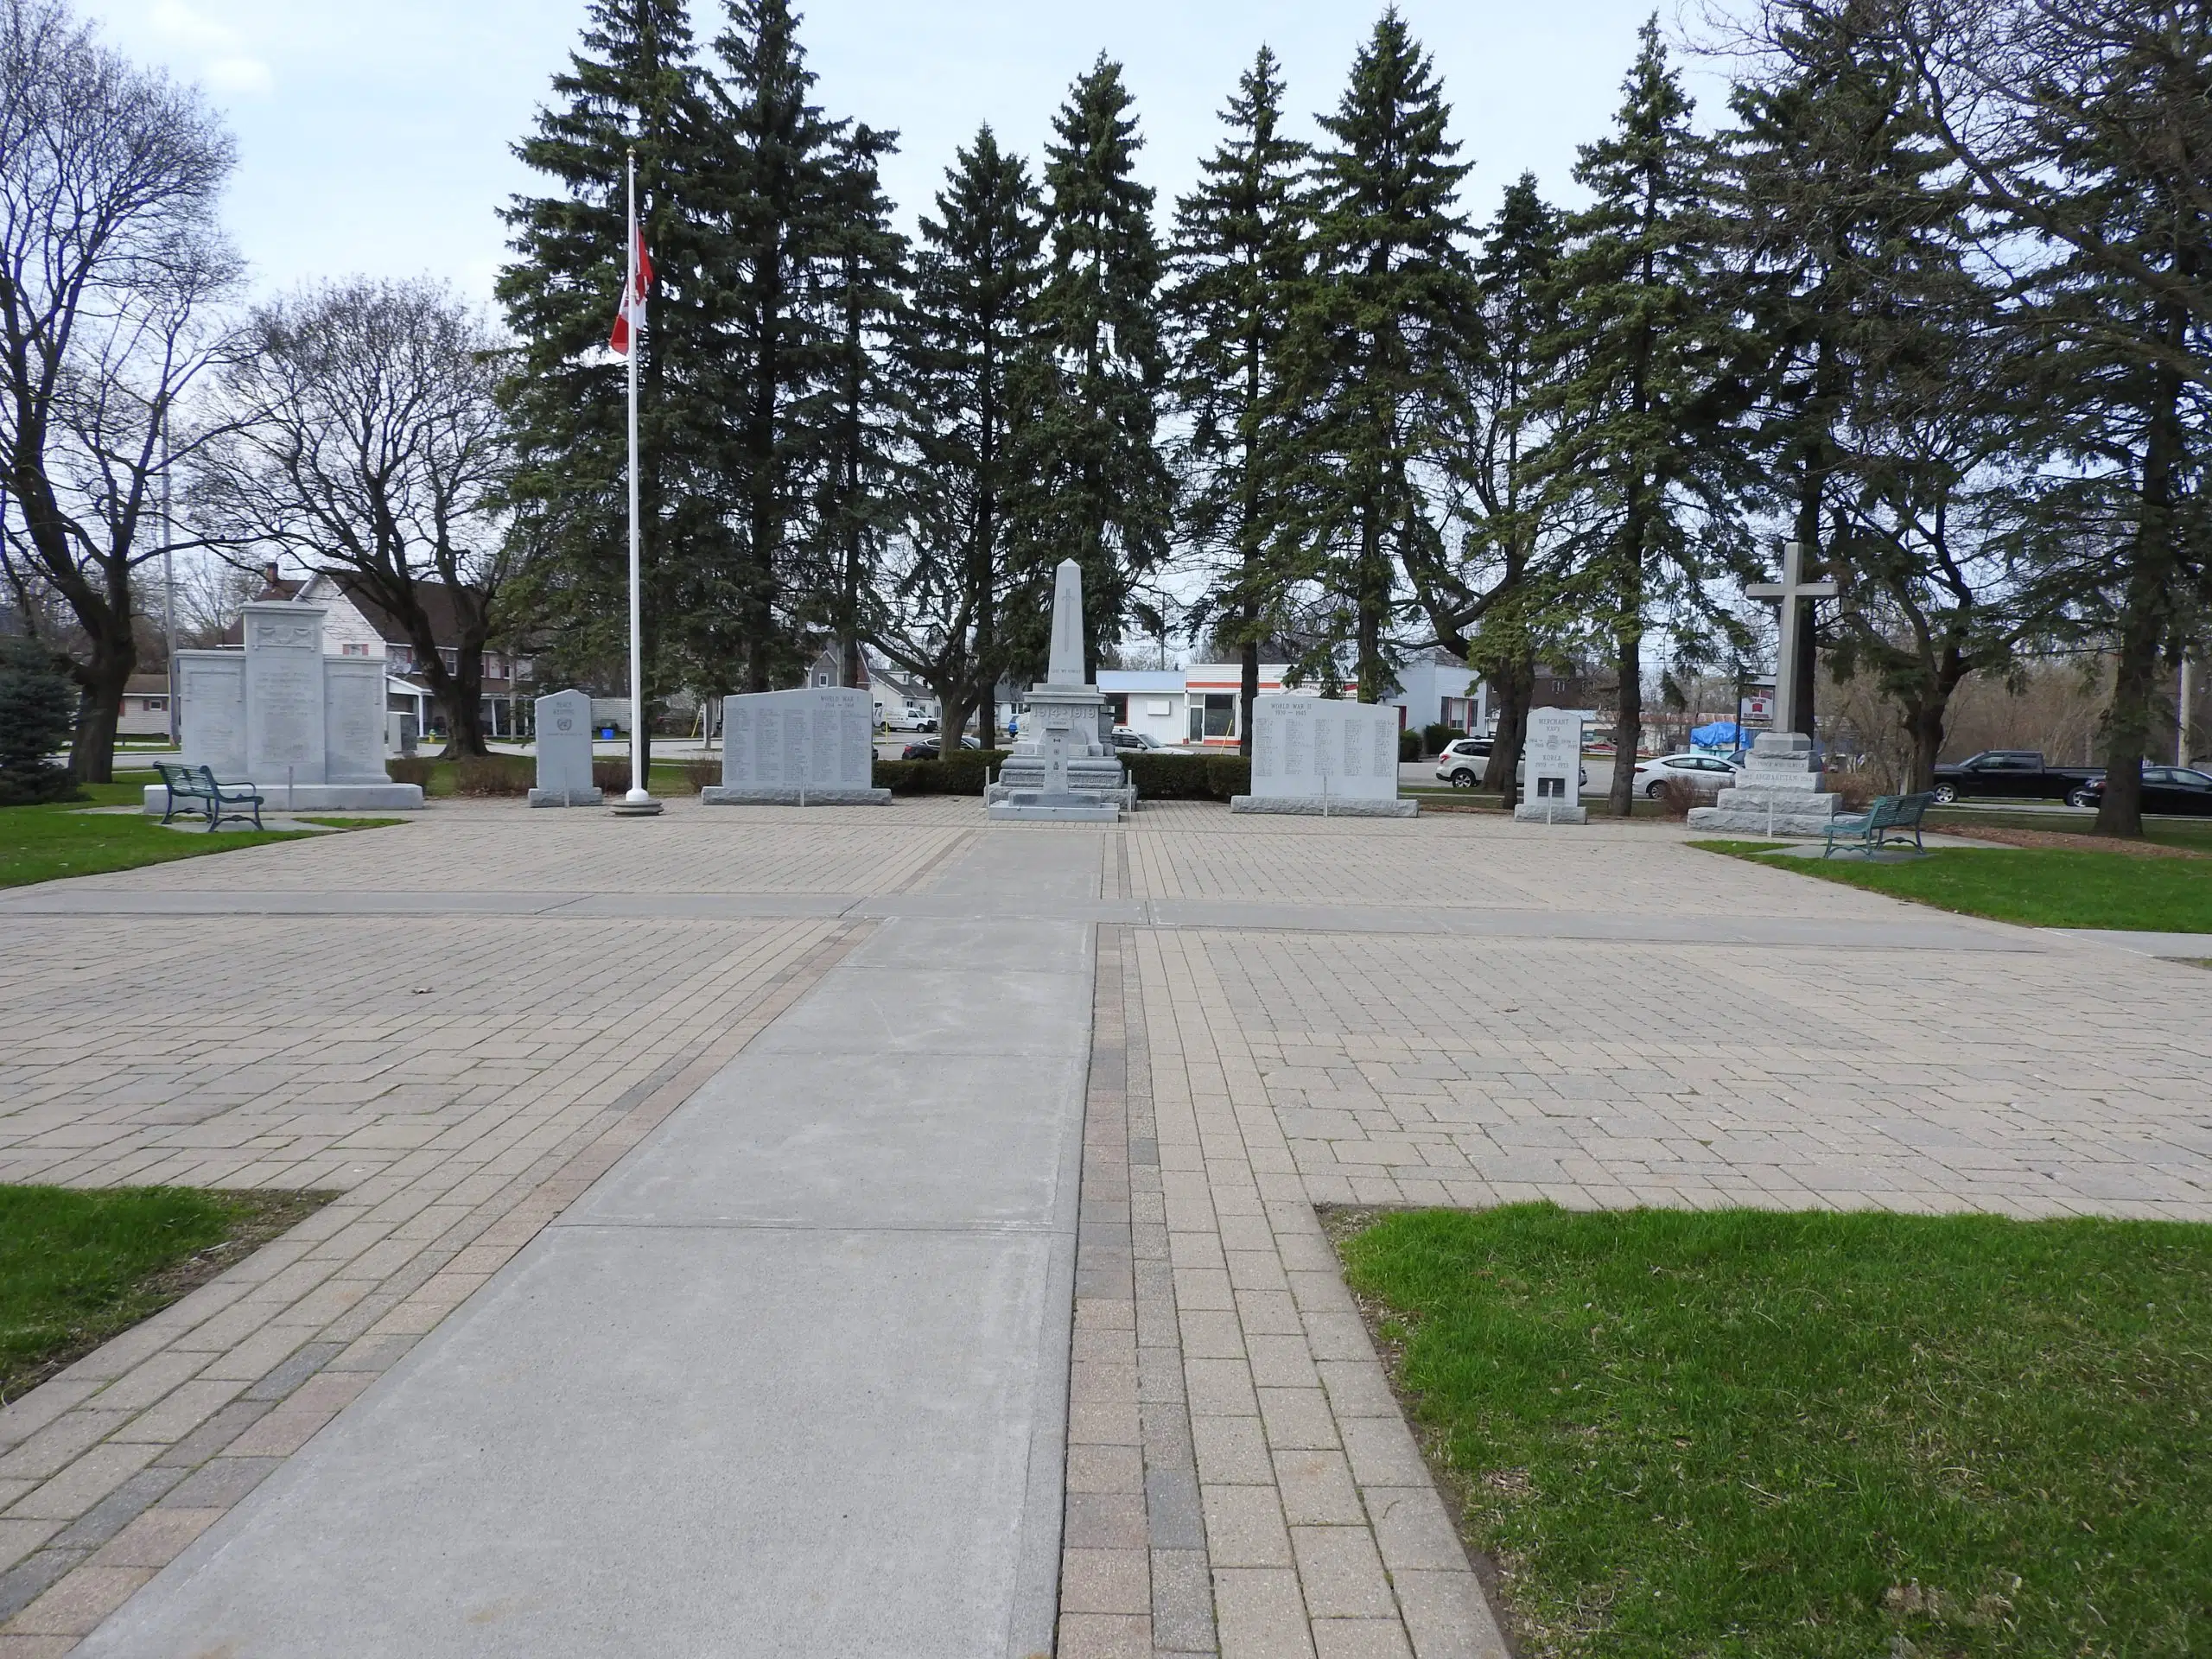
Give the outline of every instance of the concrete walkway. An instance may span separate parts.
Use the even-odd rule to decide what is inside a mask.
[[[1049,1651],[1054,1637],[1077,1192],[1093,966],[1089,926],[1007,913],[1096,896],[1098,851],[1093,837],[1027,836],[945,870],[938,892],[990,900],[989,924],[950,917],[888,921],[357,1402],[84,1643],[86,1656],[257,1656],[881,1655],[950,1659]]]

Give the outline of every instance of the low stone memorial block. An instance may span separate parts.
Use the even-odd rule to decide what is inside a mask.
[[[873,785],[873,706],[868,693],[855,688],[820,687],[728,696],[722,700],[723,783],[702,791],[701,800],[707,804],[831,805],[887,804],[891,791]]]
[[[243,647],[176,652],[183,765],[209,767],[220,783],[252,783],[274,810],[411,810],[423,805],[420,786],[391,782],[385,767],[386,717],[384,662],[327,656],[322,646],[323,607],[289,601],[255,601],[243,607]],[[167,810],[166,789],[156,784],[143,791],[144,811],[159,814]]]
[[[1414,817],[1419,803],[1398,796],[1399,710],[1394,706],[1307,696],[1274,696],[1258,697],[1254,705],[1250,794],[1232,797],[1231,811],[1351,816]]]
[[[1822,790],[1823,774],[1813,753],[1811,739],[1796,732],[1758,733],[1742,771],[1717,793],[1713,805],[1691,809],[1689,826],[1700,830],[1769,835],[1821,836],[1839,810],[1840,797]]]
[[[535,702],[537,785],[528,794],[532,807],[595,806],[602,804],[602,794],[594,783],[590,696],[583,690],[570,689],[537,698]]]
[[[1587,811],[1580,803],[1583,723],[1576,712],[1548,706],[1533,710],[1529,714],[1523,747],[1519,797],[1514,813],[1517,820],[1555,823],[1586,823]]]

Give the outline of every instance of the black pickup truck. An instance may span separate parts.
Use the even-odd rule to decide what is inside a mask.
[[[2103,777],[2102,767],[2050,767],[2041,752],[2012,750],[1984,751],[1954,765],[1936,766],[1933,790],[1939,804],[1978,798],[2065,800],[2090,781]]]

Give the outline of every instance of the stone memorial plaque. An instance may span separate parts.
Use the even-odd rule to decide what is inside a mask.
[[[364,658],[325,658],[323,664],[326,767],[323,781],[334,785],[390,783],[385,762],[385,665],[380,660]]]
[[[321,644],[323,607],[285,602],[249,603],[243,610],[246,669],[246,766],[265,793],[289,783],[322,784],[325,780],[327,723],[324,690],[324,661]]]
[[[222,782],[243,781],[246,779],[245,681],[245,664],[242,652],[217,651],[179,651],[178,657],[182,762],[186,766],[209,766]]]
[[[1578,823],[1586,822],[1586,813],[1579,802],[1583,722],[1576,713],[1547,706],[1531,711],[1528,718],[1521,774],[1522,781],[1515,817],[1524,821]]]
[[[827,687],[728,696],[722,702],[723,783],[702,791],[702,801],[709,804],[880,804],[889,800],[889,791],[873,787],[873,707],[867,692],[853,688]]]
[[[384,759],[391,728],[385,707],[385,664],[379,659],[325,656],[322,647],[323,607],[287,601],[254,601],[243,607],[244,649],[179,652],[179,694],[185,765],[209,766],[222,782],[254,783],[272,808],[381,810],[420,808],[423,798],[419,785],[391,782]],[[164,811],[166,791],[155,785],[145,791],[145,810]]]
[[[528,796],[531,806],[601,805],[603,796],[592,780],[593,739],[589,693],[572,688],[536,699],[537,785]]]
[[[1419,804],[1399,798],[1396,756],[1399,711],[1395,706],[1302,696],[1261,696],[1254,705],[1251,794],[1232,798],[1232,810],[1413,817]]]

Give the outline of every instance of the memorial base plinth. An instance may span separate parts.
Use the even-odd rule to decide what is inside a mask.
[[[1058,794],[1028,791],[1016,791],[987,804],[987,820],[1001,822],[1116,823],[1122,817],[1120,806],[1072,791]]]
[[[603,792],[595,788],[587,791],[565,791],[533,788],[528,793],[528,804],[531,807],[596,807],[604,804]]]
[[[704,805],[773,805],[785,806],[880,805],[891,803],[892,791],[885,788],[847,788],[828,787],[803,789],[779,785],[712,785],[701,790],[700,799]]]
[[[1688,813],[1688,827],[1696,830],[1782,836],[1816,836],[1824,835],[1837,817],[1834,795],[1817,798],[1827,804],[1816,809],[1804,810],[1802,801],[1772,805],[1735,803],[1694,809]],[[1723,791],[1723,802],[1737,791]]]
[[[301,784],[288,790],[283,784],[257,785],[264,811],[379,811],[422,810],[425,803],[420,785],[387,782],[354,785]],[[168,811],[167,787],[157,785],[144,787],[142,810],[148,815],[161,817]],[[179,807],[180,816],[197,812],[202,804],[188,798]]]
[[[1579,804],[1572,805],[1551,800],[1518,803],[1514,809],[1515,821],[1547,823],[1585,824],[1587,821],[1587,810]]]
[[[1410,817],[1419,815],[1419,801],[1408,798],[1375,798],[1324,797],[1283,797],[1243,795],[1230,797],[1230,805],[1232,813],[1282,814],[1338,817]]]

